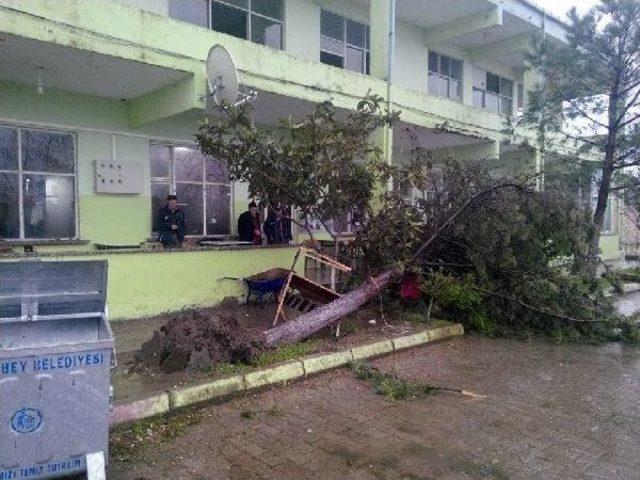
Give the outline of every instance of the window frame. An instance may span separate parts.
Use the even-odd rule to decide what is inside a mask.
[[[472,95],[478,92],[482,94],[482,106],[473,105],[477,108],[481,108],[499,114],[513,116],[514,114],[514,106],[517,101],[517,91],[514,97],[514,91],[517,84],[515,80],[509,78],[484,69],[474,65],[474,69],[484,72],[483,89],[475,85],[475,72],[474,75],[474,81],[472,87]],[[504,80],[505,80],[511,83],[511,87],[510,97],[500,92],[494,92],[487,89],[487,81],[488,75],[494,75],[498,80],[498,88],[500,91],[500,86]],[[496,111],[487,107],[487,93],[498,98],[498,110]],[[507,99],[511,104],[511,108],[508,113],[502,112],[502,102]]]
[[[155,177],[150,175],[150,189],[153,184],[169,185],[169,194],[176,194],[177,184],[185,184],[198,185],[202,187],[202,234],[185,235],[186,238],[219,237],[229,236],[234,234],[234,209],[235,187],[234,182],[229,180],[228,183],[218,182],[208,182],[206,179],[206,164],[204,160],[202,163],[202,180],[198,181],[176,179],[175,156],[175,148],[188,148],[198,151],[197,145],[187,143],[175,142],[170,142],[158,140],[151,140],[149,143],[149,151],[150,153],[153,146],[166,147],[170,148],[169,167],[169,177]],[[224,186],[229,187],[229,222],[227,234],[209,234],[207,231],[207,195],[206,191],[208,186]],[[152,219],[151,231],[152,235],[157,233],[155,219],[158,212],[151,211]],[[151,154],[149,153],[149,165],[151,168]],[[178,200],[178,205],[182,207],[185,205]],[[153,197],[149,198],[152,202]],[[186,221],[189,222],[188,216]]]
[[[431,70],[429,58],[427,58],[428,73],[427,78],[427,90],[429,94],[442,98],[443,98],[458,102],[462,102],[463,93],[464,87],[463,83],[464,71],[464,61],[458,58],[453,57],[449,55],[442,54],[436,51],[429,51],[427,56],[435,55],[437,56],[438,70],[442,69],[442,60],[444,56],[450,60],[449,69],[449,75],[445,75],[439,71],[435,71]],[[431,91],[430,79],[433,74],[447,82],[447,96],[443,96]],[[451,75],[453,62],[459,62],[461,71],[460,79],[457,79]],[[451,92],[452,88],[451,89],[452,80],[459,82],[459,95],[456,97],[452,96]]]
[[[58,128],[51,128],[46,126],[25,124],[13,124],[0,122],[0,127],[15,130],[17,135],[16,150],[17,148],[17,170],[0,169],[0,174],[9,174],[18,176],[18,210],[19,236],[16,238],[3,238],[2,240],[7,243],[18,242],[33,241],[33,243],[59,240],[64,241],[75,240],[79,240],[79,196],[78,173],[78,149],[77,132]],[[73,193],[74,197],[74,219],[73,223],[74,227],[74,234],[70,237],[25,237],[24,200],[24,175],[60,176],[67,177],[72,177],[74,181]],[[73,173],[64,173],[29,170],[23,170],[23,163],[22,138],[22,131],[37,131],[56,134],[70,135],[72,139],[73,149]]]
[[[320,43],[319,56],[318,60],[322,63],[326,65],[334,66],[321,61],[321,56],[323,52],[329,54],[338,55],[334,53],[323,49],[322,44],[323,38],[336,42],[341,43],[342,47],[342,66],[336,68],[366,75],[370,75],[370,54],[371,50],[370,37],[370,25],[361,20],[346,16],[330,9],[324,8],[320,8]],[[322,34],[322,16],[323,12],[333,15],[340,18],[342,22],[342,41]],[[364,26],[365,30],[365,36],[364,47],[357,45],[348,42],[347,23],[348,21]],[[364,57],[363,71],[350,70],[346,68],[347,52],[348,47],[362,52]]]
[[[252,0],[247,0],[247,8],[240,6],[226,0],[202,0],[206,2],[207,10],[206,29],[214,31],[218,31],[213,28],[213,18],[212,7],[214,3],[243,12],[246,16],[246,35],[244,40],[278,50],[273,47],[252,41],[252,16],[255,16],[281,24],[280,50],[285,51],[286,49],[285,41],[286,37],[286,0],[282,0],[282,18],[280,19],[266,15],[256,11],[252,8]],[[178,21],[184,21],[175,17],[171,17]],[[230,34],[236,38],[242,38]],[[201,26],[196,24],[192,25]]]

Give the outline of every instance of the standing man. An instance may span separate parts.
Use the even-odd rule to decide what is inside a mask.
[[[262,235],[260,225],[260,219],[256,203],[253,200],[249,205],[249,209],[241,214],[238,220],[238,235],[240,241],[249,242],[255,245],[262,245]]]
[[[157,227],[160,234],[160,241],[165,248],[173,248],[181,246],[185,236],[186,228],[186,221],[184,212],[178,207],[176,195],[168,195],[165,206],[160,211],[158,217],[158,223]]]

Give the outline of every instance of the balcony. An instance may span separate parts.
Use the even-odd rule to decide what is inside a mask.
[[[97,0],[56,1],[2,0],[0,6],[0,80],[35,86],[41,74],[46,88],[124,101],[130,126],[135,128],[191,111],[202,111],[205,107],[202,97],[206,92],[204,60],[210,47],[217,43],[222,44],[234,55],[243,87],[259,90],[263,99],[262,114],[264,122],[275,121],[275,111],[285,114],[304,112],[312,103],[330,99],[339,107],[349,109],[366,93],[387,96],[387,86],[384,80],[322,64],[312,60],[175,20],[159,14],[132,8],[116,3]],[[401,110],[403,122],[429,128],[447,128],[458,133],[497,139],[503,126],[503,116],[462,103],[433,96],[398,79],[391,89],[392,109]],[[405,22],[413,2],[399,0],[399,19]],[[427,25],[427,35],[433,39],[439,27]],[[483,0],[491,9],[494,2]]]

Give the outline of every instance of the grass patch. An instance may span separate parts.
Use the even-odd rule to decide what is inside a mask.
[[[241,410],[240,416],[241,418],[249,420],[253,419],[256,417],[258,412],[254,410],[243,410],[242,412]]]
[[[109,433],[110,454],[113,460],[125,462],[134,458],[143,451],[152,448],[181,435],[191,426],[200,423],[205,415],[201,411],[193,409],[187,409],[175,415],[145,419],[129,424],[117,426]]]
[[[436,394],[440,388],[423,382],[407,380],[401,378],[393,375],[381,372],[365,362],[354,362],[352,365],[352,370],[356,378],[367,381],[371,383],[376,394],[384,396],[388,400],[392,401],[405,400],[411,398],[418,398]]]
[[[242,374],[249,370],[251,366],[244,364],[237,364],[223,363],[219,363],[212,367],[212,372],[222,375],[226,376],[233,375]]]
[[[276,404],[273,405],[264,411],[267,416],[276,417],[281,417],[285,415],[284,409],[283,409]]]
[[[261,353],[256,359],[255,363],[257,367],[262,367],[271,365],[289,360],[295,359],[315,352],[317,345],[317,340],[307,340],[307,341],[281,346],[274,350]]]

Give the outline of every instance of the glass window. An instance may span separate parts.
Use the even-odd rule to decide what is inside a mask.
[[[321,10],[321,16],[320,61],[326,64],[362,73],[369,74],[369,31],[368,26],[362,23],[347,19],[331,12]]]
[[[500,77],[496,75],[489,73],[487,73],[486,82],[486,90],[490,92],[499,93],[500,93]]]
[[[428,60],[429,69],[428,80],[428,92],[434,95],[459,101],[461,100],[461,92],[462,62],[447,56],[439,54],[435,52],[430,52]]]
[[[462,97],[461,98],[462,93],[461,88],[461,82],[453,78],[449,80],[449,98],[454,99],[460,101]]]
[[[450,76],[455,79],[460,80],[462,79],[462,75],[463,65],[462,61],[458,60],[452,59],[451,64],[451,71]]]
[[[159,145],[150,145],[150,171],[151,177],[160,177],[169,178],[171,175],[171,149],[169,146]]]
[[[283,45],[284,15],[284,5],[283,0],[206,0],[211,14],[210,28],[217,31],[265,45],[277,49],[281,49]]]
[[[349,20],[347,20],[346,25],[347,43],[350,45],[361,47],[362,49],[366,48],[366,26],[361,23]]]
[[[16,239],[20,237],[19,199],[19,187],[18,174],[14,173],[0,172],[0,239]]]
[[[448,97],[448,80],[444,77],[433,73],[429,75],[429,93],[439,96],[444,97]]]
[[[151,180],[151,197],[153,229],[157,231],[157,214],[165,204],[167,195],[174,192],[178,197],[178,203],[185,212],[187,227],[186,235],[208,235],[229,234],[231,230],[231,187],[226,166],[223,162],[203,155],[194,147],[154,144],[150,146]],[[159,176],[152,175],[155,171]],[[169,170],[169,176],[164,175]]]
[[[346,57],[345,68],[348,70],[360,72],[364,72],[365,68],[365,63],[364,51],[362,50],[350,47],[347,47],[346,52]]]
[[[277,49],[282,49],[282,24],[279,22],[252,14],[252,22],[251,26],[252,38],[251,38],[253,42],[258,43]]]
[[[271,18],[276,19],[283,20],[283,4],[282,0],[251,0],[251,7],[253,11],[260,14]],[[244,2],[246,5],[246,0]]]
[[[201,182],[203,178],[203,157],[195,148],[181,147],[175,147],[174,150],[175,174],[176,181],[184,181]]]
[[[325,64],[331,65],[339,68],[343,68],[343,57],[341,56],[326,52],[321,51],[320,56],[320,61]]]
[[[484,108],[485,108],[492,111],[497,112],[499,111],[499,96],[495,94],[490,92],[486,92],[485,95],[485,101]]]
[[[321,37],[321,52],[325,52],[333,54],[342,57],[344,54],[344,44],[336,40],[326,37]]]
[[[229,185],[208,185],[206,188],[206,209],[207,215],[206,222],[208,235],[220,235],[229,233],[230,215],[231,189]]]
[[[0,127],[0,170],[18,170],[17,134],[17,130],[16,129]]]
[[[439,55],[433,52],[429,52],[428,63],[428,68],[430,72],[438,73],[439,71]]]
[[[510,115],[513,113],[513,81],[499,76],[478,68],[474,66],[474,78],[473,105],[480,108],[484,108],[495,112]]]
[[[158,231],[157,218],[160,211],[165,205],[167,196],[171,193],[171,184],[167,182],[168,183],[157,183],[154,181],[152,181],[151,186],[151,194],[152,216],[152,227],[154,231]]]
[[[23,170],[32,171],[63,173],[73,173],[75,164],[74,139],[72,135],[64,133],[58,133],[41,130],[22,130],[22,164]]]
[[[75,180],[73,176],[37,175],[23,175],[23,197],[25,238],[72,238],[75,234]]]
[[[208,27],[208,0],[169,0],[169,16],[172,18],[196,25],[203,27]]]
[[[440,58],[440,66],[439,73],[445,76],[450,76],[450,58],[446,56],[442,55]]]
[[[239,9],[216,2],[211,2],[211,28],[216,31],[228,34],[237,37],[247,39],[247,13]]]
[[[203,188],[202,184],[181,183],[176,183],[176,194],[178,198],[178,205],[184,210],[186,218],[186,235],[204,235],[202,222],[203,214]]]
[[[228,183],[228,171],[225,164],[219,160],[208,157],[205,160],[205,168],[206,182],[215,183]]]
[[[249,7],[249,0],[222,0],[228,3],[244,9],[248,9]],[[259,1],[261,0],[256,0]]]
[[[345,27],[344,18],[322,9],[321,14],[321,35],[341,41],[344,41],[344,29]]]
[[[29,129],[6,127],[0,127],[0,238],[15,239],[51,239],[74,238],[76,234],[75,138],[72,134],[38,129]],[[18,138],[22,144],[18,149]]]

